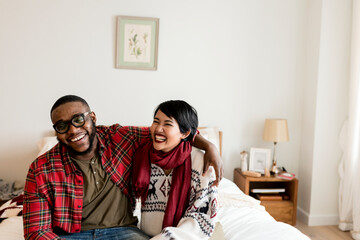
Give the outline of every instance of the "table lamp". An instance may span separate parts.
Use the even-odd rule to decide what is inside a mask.
[[[285,119],[266,119],[265,122],[263,136],[263,140],[268,141],[274,142],[273,158],[273,162],[271,171],[275,173],[278,173],[277,166],[276,167],[277,161],[276,150],[276,146],[278,142],[289,141],[288,128],[287,120]]]

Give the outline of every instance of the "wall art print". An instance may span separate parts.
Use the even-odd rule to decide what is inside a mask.
[[[138,17],[122,16],[117,16],[117,29],[116,66],[117,68],[130,69],[153,70],[157,70],[158,37],[159,29],[159,19],[157,18]]]

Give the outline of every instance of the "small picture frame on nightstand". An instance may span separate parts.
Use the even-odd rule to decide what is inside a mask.
[[[271,149],[257,148],[251,148],[250,150],[249,169],[251,171],[259,172],[263,174],[264,174],[265,170],[265,168],[270,169],[271,165]]]

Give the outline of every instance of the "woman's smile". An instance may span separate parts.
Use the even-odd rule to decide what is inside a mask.
[[[166,115],[160,110],[156,114],[154,118],[153,122],[150,128],[151,134],[153,141],[153,145],[154,149],[159,151],[168,152],[175,148],[186,136],[180,132],[179,125],[175,119]]]

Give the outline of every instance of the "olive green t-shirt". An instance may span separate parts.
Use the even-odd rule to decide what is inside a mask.
[[[103,169],[99,157],[96,155],[92,160],[78,160],[71,158],[81,171],[84,179],[83,194],[83,205],[81,231],[85,230],[105,228],[127,226],[136,226],[138,220],[133,215],[132,207],[130,201],[113,182],[108,174]]]

